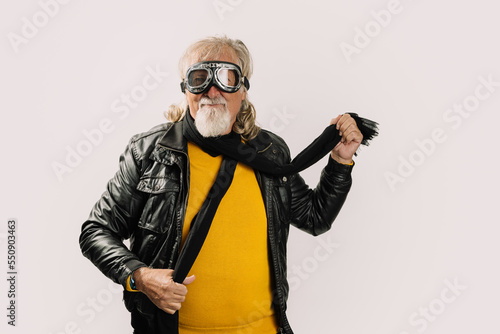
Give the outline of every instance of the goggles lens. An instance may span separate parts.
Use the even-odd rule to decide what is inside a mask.
[[[207,70],[201,69],[200,70],[196,70],[192,71],[188,74],[187,80],[188,86],[192,87],[193,88],[198,88],[202,86],[209,80],[212,78],[210,78],[210,74]]]
[[[235,87],[239,85],[237,84],[241,84],[240,74],[235,70],[228,69],[224,68],[221,68],[216,72],[218,81],[223,85],[227,86],[228,87]]]
[[[187,88],[191,93],[200,94],[209,90],[211,86],[215,85],[221,90],[229,93],[233,93],[239,90],[243,82],[248,89],[249,87],[248,81],[242,77],[241,71],[238,65],[226,62],[201,62],[193,65],[189,68],[186,75],[186,80],[181,85],[182,89]]]

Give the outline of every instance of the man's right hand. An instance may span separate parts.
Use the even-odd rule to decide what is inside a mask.
[[[173,269],[154,269],[146,267],[137,269],[134,273],[134,280],[136,284],[136,288],[143,293],[147,295],[150,300],[160,309],[170,314],[173,314],[181,308],[181,303],[184,302],[187,292],[187,288],[186,286],[194,281],[195,277],[194,275],[187,277],[183,282],[183,284],[175,283],[173,280]]]

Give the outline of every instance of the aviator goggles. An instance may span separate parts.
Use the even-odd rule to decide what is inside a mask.
[[[237,65],[229,62],[217,61],[205,61],[193,64],[187,71],[185,79],[180,84],[182,92],[185,93],[185,89],[194,94],[200,94],[206,92],[214,85],[224,92],[231,93],[237,92],[243,84],[248,91],[250,85],[248,79],[242,75],[241,68]]]

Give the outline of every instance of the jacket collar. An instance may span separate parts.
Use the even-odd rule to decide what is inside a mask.
[[[181,153],[187,154],[187,142],[182,133],[182,122],[176,122],[167,124],[166,132],[156,144],[149,157],[152,160],[167,165],[181,164],[185,159]]]
[[[183,152],[187,152],[187,141],[183,135],[183,124],[180,120],[179,122],[171,123],[171,126],[167,129],[165,134],[159,141],[157,146],[160,146]]]

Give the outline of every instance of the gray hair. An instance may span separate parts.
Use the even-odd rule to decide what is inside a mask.
[[[204,61],[217,58],[223,54],[229,48],[234,51],[238,59],[238,64],[241,68],[243,76],[250,80],[253,69],[253,62],[249,51],[243,42],[237,39],[231,39],[226,36],[213,36],[198,41],[188,47],[179,62],[179,69],[182,80],[184,80],[188,67],[193,60],[200,61]],[[237,114],[235,122],[233,126],[233,131],[241,135],[242,139],[246,141],[253,139],[261,129],[256,123],[256,112],[254,106],[248,99],[248,93],[246,97],[242,102],[239,113]],[[180,121],[184,116],[187,109],[187,102],[185,98],[181,103],[170,105],[168,109],[164,114],[167,119],[172,122]]]

